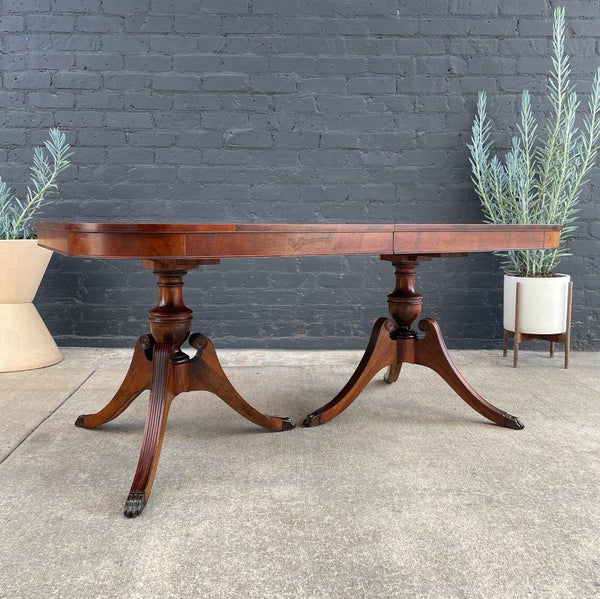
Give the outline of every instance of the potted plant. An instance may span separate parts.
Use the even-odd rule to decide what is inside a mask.
[[[560,6],[554,13],[552,68],[549,75],[547,93],[550,109],[546,117],[543,140],[538,140],[537,124],[532,112],[529,91],[523,90],[518,134],[512,138],[512,144],[503,164],[497,155],[491,156],[490,125],[486,112],[486,93],[480,92],[469,146],[473,180],[487,223],[563,224],[559,249],[514,251],[502,254],[505,274],[504,293],[504,329],[515,332],[515,307],[516,285],[520,282],[519,329],[520,333],[547,334],[564,333],[566,328],[569,275],[554,272],[562,258],[568,255],[567,240],[576,228],[575,222],[580,194],[597,156],[600,136],[600,68],[596,73],[581,131],[576,122],[579,100],[570,79],[570,62],[564,49],[565,31],[565,10]]]
[[[51,251],[37,245],[32,220],[57,190],[58,175],[69,166],[70,148],[63,133],[56,128],[50,130],[48,140],[34,151],[30,184],[24,201],[19,200],[8,185],[0,178],[0,372],[23,370],[43,367],[60,362],[62,356],[32,302],[51,257]]]

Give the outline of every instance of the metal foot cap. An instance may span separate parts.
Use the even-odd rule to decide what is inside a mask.
[[[135,491],[130,493],[126,501],[124,511],[124,515],[129,518],[134,518],[140,515],[143,510],[145,506],[144,491]]]

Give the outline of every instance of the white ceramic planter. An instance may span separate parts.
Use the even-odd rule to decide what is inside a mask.
[[[504,275],[504,311],[503,318],[504,328],[509,331],[515,332],[516,285],[520,282],[519,323],[520,333],[539,334],[557,334],[566,332],[568,300],[569,275],[560,274],[554,277],[521,277]]]
[[[0,240],[0,372],[18,371],[44,367],[60,362],[62,357],[53,339],[32,302],[52,255],[51,251],[37,245],[37,240]]]

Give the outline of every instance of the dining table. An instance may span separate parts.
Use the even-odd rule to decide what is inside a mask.
[[[439,325],[432,317],[420,320],[417,332],[413,325],[420,315],[423,298],[416,289],[416,270],[422,262],[445,257],[463,257],[473,252],[555,249],[559,246],[560,225],[497,224],[291,223],[221,223],[71,222],[37,221],[38,244],[64,256],[108,260],[136,260],[156,275],[158,301],[149,312],[149,329],[137,339],[128,371],[114,396],[97,412],[78,416],[75,425],[87,429],[96,428],[121,415],[143,391],[150,391],[140,454],[132,484],[125,503],[124,514],[129,518],[138,516],[148,502],[156,472],[170,406],[174,398],[181,393],[201,390],[213,393],[250,422],[272,431],[287,431],[296,427],[292,418],[264,414],[248,403],[229,381],[218,359],[213,342],[203,333],[191,333],[192,311],[183,301],[184,276],[190,271],[228,259],[344,255],[374,255],[391,264],[395,272],[395,286],[387,297],[389,314],[376,320],[363,357],[347,383],[333,399],[304,417],[303,427],[321,426],[347,409],[379,371],[387,369],[383,379],[392,384],[398,379],[403,364],[418,364],[432,369],[476,412],[499,426],[511,429],[524,429],[520,419],[496,407],[479,395],[461,374],[449,354]],[[452,274],[439,279],[438,285],[452,286]],[[182,348],[186,340],[195,352],[192,358]],[[470,305],[463,306],[466,320]]]

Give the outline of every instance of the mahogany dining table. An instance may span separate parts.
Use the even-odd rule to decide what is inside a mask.
[[[415,289],[416,269],[421,262],[442,257],[465,256],[469,253],[529,249],[558,248],[561,225],[421,224],[201,224],[50,222],[36,222],[39,245],[67,256],[106,259],[137,259],[157,276],[158,298],[156,306],[149,311],[149,332],[138,338],[128,372],[113,398],[99,412],[79,416],[74,424],[87,429],[95,428],[119,416],[145,389],[150,392],[142,445],[134,478],[125,505],[124,516],[135,517],[142,512],[149,498],[157,467],[169,409],[173,399],[182,392],[205,390],[215,394],[246,419],[266,429],[281,431],[294,429],[293,418],[266,415],[251,406],[234,388],[223,371],[211,340],[203,334],[191,333],[192,311],[183,303],[183,279],[189,270],[232,258],[341,255],[378,255],[395,266],[395,289],[388,295],[389,317],[381,317],[375,323],[365,354],[347,384],[330,402],[307,415],[303,422],[306,427],[321,425],[343,412],[381,369],[388,368],[384,378],[387,383],[396,382],[403,363],[424,365],[437,372],[464,401],[482,416],[503,427],[522,430],[523,425],[519,419],[494,406],[478,394],[458,371],[448,352],[438,322],[428,317],[417,323],[423,337],[412,326],[420,313],[423,298]],[[196,352],[192,359],[180,349],[186,340]]]

